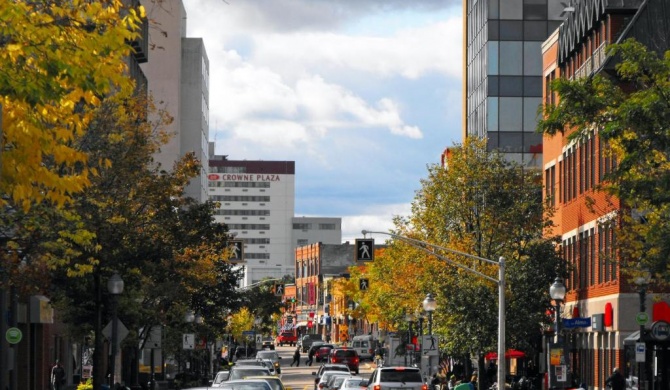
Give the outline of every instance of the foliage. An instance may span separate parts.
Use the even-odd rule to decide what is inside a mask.
[[[260,319],[261,323],[259,331],[265,334],[270,334],[275,327],[275,323],[272,319],[275,314],[279,313],[282,303],[282,296],[275,296],[272,290],[274,282],[269,281],[264,283],[261,283],[254,287],[245,291],[242,295],[241,304],[247,308],[251,308],[253,316]],[[271,279],[270,277],[263,280]]]
[[[539,174],[507,162],[498,154],[486,151],[486,140],[469,139],[455,148],[448,162],[448,167],[431,166],[413,203],[411,217],[395,219],[395,235],[451,249],[447,251],[429,248],[421,244],[409,245],[406,240],[394,239],[388,241],[389,246],[366,271],[371,280],[367,298],[379,308],[380,320],[404,327],[404,314],[418,312],[427,293],[432,292],[438,301],[438,308],[433,317],[434,332],[445,337],[446,348],[454,355],[470,353],[481,354],[497,348],[498,284],[452,264],[456,263],[494,279],[498,280],[498,266],[457,254],[456,251],[495,261],[504,256],[507,266],[505,295],[507,303],[507,347],[528,348],[529,335],[539,335],[542,328],[549,320],[544,313],[549,306],[548,287],[560,268],[560,259],[551,242],[542,238],[544,229],[550,226],[544,215]],[[448,258],[446,263],[436,255]]]
[[[243,307],[237,312],[232,314],[231,319],[228,325],[228,330],[233,336],[237,341],[244,339],[243,332],[247,330],[253,329],[254,323],[254,316],[252,312],[247,307]]]
[[[595,130],[603,143],[610,146],[619,163],[600,190],[617,197],[626,205],[621,216],[622,229],[617,233],[623,271],[634,272],[641,264],[655,273],[658,281],[670,282],[670,229],[667,223],[670,213],[670,136],[668,125],[670,116],[670,51],[661,57],[630,38],[623,43],[608,47],[608,54],[616,57],[616,76],[603,72],[593,77],[574,80],[557,79],[550,87],[560,97],[557,106],[545,106],[544,117],[537,128],[546,134],[567,133],[570,139],[578,139]]]
[[[46,2],[19,0],[0,2],[0,106],[2,110],[2,126],[0,180],[0,205],[25,210],[44,201],[50,204],[62,205],[69,200],[72,194],[82,191],[90,182],[90,176],[97,173],[95,168],[87,165],[88,157],[84,150],[77,149],[75,141],[86,132],[96,108],[104,97],[112,93],[127,95],[133,91],[133,84],[127,73],[125,58],[131,53],[130,42],[137,38],[139,25],[143,16],[143,8],[127,9],[121,0]]]

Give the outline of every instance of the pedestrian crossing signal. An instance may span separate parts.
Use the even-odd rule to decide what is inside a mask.
[[[364,291],[368,290],[369,286],[369,280],[367,279],[359,279],[359,289],[360,291]]]
[[[242,240],[230,240],[228,246],[231,250],[231,254],[228,261],[235,262],[242,262],[244,259],[244,246]]]
[[[355,261],[374,261],[374,239],[355,239]]]
[[[274,284],[274,285],[272,290],[275,296],[283,296],[284,292],[284,285],[279,283]]]

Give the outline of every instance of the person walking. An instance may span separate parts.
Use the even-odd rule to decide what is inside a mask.
[[[293,360],[290,366],[292,367],[295,363],[297,368],[298,366],[299,368],[300,358],[300,347],[297,347],[295,351],[293,356]]]
[[[626,380],[620,372],[618,367],[615,367],[611,376],[606,379],[606,386],[610,387],[613,390],[626,390]]]
[[[64,386],[65,382],[65,370],[57,359],[55,363],[51,370],[51,375],[50,379],[53,390],[60,390]]]
[[[316,348],[314,348],[310,347],[308,354],[308,357],[305,363],[306,365],[311,366],[312,366],[314,357],[315,356]]]

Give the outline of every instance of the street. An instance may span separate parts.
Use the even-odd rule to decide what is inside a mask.
[[[285,387],[295,390],[313,390],[315,376],[311,374],[317,371],[319,366],[324,363],[316,363],[311,366],[306,366],[305,362],[307,358],[307,354],[301,353],[300,367],[291,367],[292,357],[296,347],[285,346],[281,347],[277,346],[276,350],[281,357],[281,366],[282,372],[281,377]],[[360,363],[360,376],[364,378],[368,378],[374,369],[374,365],[370,360],[366,360]]]

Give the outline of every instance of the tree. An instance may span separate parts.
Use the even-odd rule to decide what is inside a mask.
[[[0,141],[0,205],[25,210],[43,201],[60,206],[67,202],[72,194],[82,191],[90,182],[90,176],[96,171],[87,165],[88,155],[76,147],[76,139],[84,133],[92,119],[94,111],[104,97],[114,93],[126,94],[133,91],[133,83],[126,71],[126,58],[132,51],[130,43],[137,39],[144,8],[127,8],[121,0],[44,2],[20,0],[0,2],[0,104],[1,112]]]
[[[647,267],[656,274],[656,281],[668,283],[670,279],[670,270],[668,260],[670,256],[670,226],[666,223],[670,216],[670,129],[670,51],[662,57],[631,38],[622,43],[611,45],[607,53],[616,59],[616,75],[602,72],[592,77],[573,80],[558,79],[551,84],[551,90],[558,95],[558,104],[544,106],[544,117],[537,126],[540,132],[550,135],[567,133],[569,139],[581,139],[595,130],[602,143],[611,147],[612,155],[617,161],[617,165],[598,189],[619,199],[624,205],[619,214],[621,225],[617,233],[621,265],[624,272],[635,272],[640,266]]]
[[[549,320],[545,313],[551,307],[547,288],[561,268],[561,261],[551,240],[543,239],[543,231],[549,226],[541,196],[541,178],[539,173],[505,161],[500,154],[486,151],[486,140],[469,138],[462,144],[455,147],[446,167],[435,165],[428,167],[428,178],[421,180],[422,185],[412,204],[412,214],[406,218],[395,218],[395,234],[492,260],[505,257],[507,266],[506,283],[507,318],[520,318],[507,321],[507,347],[528,348],[528,335],[539,335]],[[498,285],[472,273],[453,266],[402,241],[393,239],[389,243],[389,247],[369,268],[372,279],[369,291],[378,306],[398,320],[406,310],[411,313],[418,309],[427,292],[435,293],[440,304],[433,316],[435,333],[445,337],[445,345],[453,356],[472,354],[479,356],[479,372],[483,372],[483,354],[497,347]],[[493,278],[498,279],[498,267],[446,252],[439,254]],[[398,299],[389,296],[394,292],[398,294]]]

